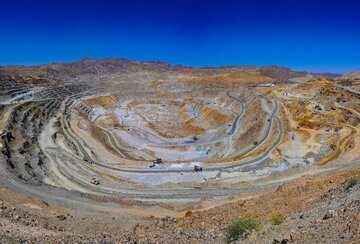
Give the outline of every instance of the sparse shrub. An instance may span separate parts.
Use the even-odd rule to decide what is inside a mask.
[[[346,189],[349,189],[355,186],[358,182],[357,178],[353,177],[349,179],[346,181]]]
[[[239,219],[237,220],[229,226],[226,230],[225,241],[226,243],[230,243],[239,239],[244,239],[254,231],[258,230],[260,226],[260,222],[257,220],[249,218],[245,219]]]
[[[282,214],[280,213],[276,213],[272,215],[270,221],[272,225],[278,225],[282,224],[285,220],[286,217]]]

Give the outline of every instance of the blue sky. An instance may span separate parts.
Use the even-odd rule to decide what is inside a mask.
[[[269,65],[282,65],[299,70],[343,72],[360,69],[360,1],[340,0],[222,0],[142,1],[138,0],[122,1],[112,1],[108,0],[98,1],[89,0],[85,1],[56,0],[50,1],[0,0],[0,65],[13,64],[37,64],[74,61],[87,57],[98,58],[119,57],[140,60],[158,60],[176,64],[182,64],[196,66],[214,66],[244,64]]]

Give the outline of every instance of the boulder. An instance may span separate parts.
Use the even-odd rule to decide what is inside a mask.
[[[324,216],[323,218],[324,220],[336,217],[336,211],[334,210],[327,210],[327,211]]]

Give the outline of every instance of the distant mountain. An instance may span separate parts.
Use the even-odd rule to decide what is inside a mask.
[[[328,78],[332,79],[339,76],[339,74],[333,73],[318,73],[295,71],[291,69],[286,67],[273,65],[269,66],[242,65],[237,66],[221,66],[216,69],[226,70],[230,72],[255,72],[260,74],[271,78],[278,81],[287,81],[291,80],[295,78]],[[211,67],[206,67],[206,69],[214,69]]]
[[[64,76],[64,75],[73,77],[81,75],[94,75],[115,73],[122,72],[127,72],[148,71],[155,72],[174,71],[191,68],[191,67],[180,65],[171,65],[167,63],[158,61],[150,62],[145,61],[145,62],[123,59],[103,59],[99,60],[95,59],[87,59],[87,58],[76,62],[62,63],[52,63],[47,65],[29,66],[19,66],[15,65],[5,66],[0,66],[0,75],[19,75],[56,76]]]
[[[163,62],[156,61],[152,62],[145,61],[145,62],[123,59],[104,59],[100,60],[94,59],[83,59],[79,61],[71,63],[55,63],[47,65],[45,69],[49,72],[64,72],[70,75],[97,74],[101,74],[123,72],[150,71],[154,72],[159,71],[171,71],[180,70],[189,67],[178,65],[171,65],[167,63]]]
[[[118,58],[100,59],[102,60],[86,58],[76,62],[64,63],[52,63],[47,65],[29,66],[0,66],[0,76],[26,76],[49,77],[75,77],[83,75],[96,75],[116,73],[127,73],[143,71],[150,72],[166,72],[173,71],[178,72],[187,71],[206,71],[220,73],[231,72],[242,72],[257,73],[261,75],[269,77],[277,81],[285,82],[293,79],[310,78],[317,78],[321,77],[326,78],[334,78],[340,75],[338,74],[326,73],[315,73],[294,71],[286,67],[278,66],[237,65],[233,66],[211,67],[196,68],[188,66],[178,65],[172,65],[164,62],[154,61],[145,61],[143,62]]]
[[[259,69],[260,74],[271,77],[271,78],[276,79],[280,81],[287,81],[296,78],[306,77],[319,78],[327,78],[332,79],[338,76],[339,76],[339,74],[333,73],[318,73],[294,71],[286,67],[278,66],[264,66]]]

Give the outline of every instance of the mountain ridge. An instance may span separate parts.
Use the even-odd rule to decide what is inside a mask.
[[[333,79],[341,76],[341,74],[325,72],[323,73],[319,73],[303,71],[297,71],[284,66],[274,65],[259,66],[257,65],[237,65],[196,67],[177,64],[171,64],[160,61],[140,61],[122,58],[113,58],[99,59],[85,58],[78,61],[72,62],[56,62],[40,65],[10,65],[0,66],[0,75],[17,73],[19,75],[34,72],[41,76],[56,75],[61,75],[65,74],[71,76],[75,76],[93,74],[91,75],[101,74],[123,72],[149,71],[152,72],[180,72],[184,70],[210,70],[234,72],[256,72],[262,75],[281,81],[288,81],[293,78],[305,77],[322,78],[328,78]]]

